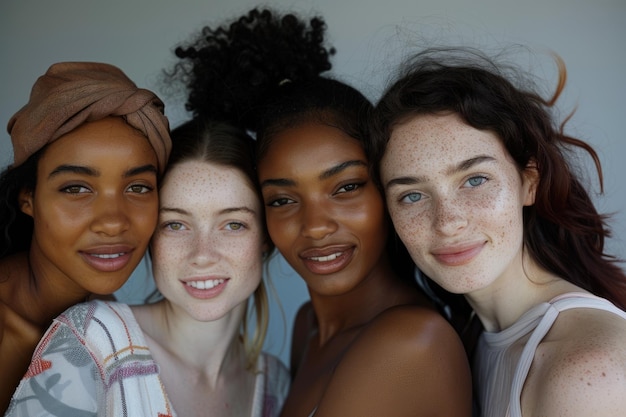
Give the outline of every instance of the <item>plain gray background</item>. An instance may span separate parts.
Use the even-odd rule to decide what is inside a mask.
[[[174,94],[159,83],[160,72],[174,63],[172,48],[197,32],[205,24],[216,25],[246,12],[255,5],[268,5],[282,11],[294,11],[305,16],[322,15],[327,23],[328,40],[337,49],[332,73],[376,100],[402,56],[426,44],[468,45],[491,51],[523,45],[529,49],[515,54],[515,61],[548,82],[543,84],[546,94],[553,91],[557,73],[548,51],[556,51],[564,60],[568,69],[568,84],[558,106],[563,115],[578,108],[566,131],[592,143],[599,152],[605,175],[605,195],[597,195],[597,181],[591,175],[589,182],[600,211],[615,213],[611,221],[615,237],[608,242],[610,252],[626,259],[626,186],[624,124],[626,120],[626,84],[623,77],[626,66],[626,0],[529,0],[523,1],[499,0],[326,0],[298,1],[278,0],[262,3],[249,0],[4,0],[0,10],[0,124],[5,126],[12,114],[26,103],[33,83],[53,62],[77,60],[106,62],[119,66],[137,85],[156,91],[164,99],[172,127],[188,117],[183,108],[184,95]],[[284,313],[284,321],[275,301],[272,305],[270,329],[266,349],[277,354],[287,363],[293,315],[307,295],[305,286],[280,257],[270,264],[270,274]],[[143,264],[118,294],[130,302],[137,302],[144,296],[141,287],[151,284]],[[8,133],[0,133],[0,167],[13,161]]]

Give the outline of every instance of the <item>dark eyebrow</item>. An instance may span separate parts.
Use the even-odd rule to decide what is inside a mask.
[[[64,165],[57,166],[54,170],[53,169],[47,178],[51,178],[57,175],[64,173],[72,173],[91,176],[98,176],[100,175],[99,171],[93,169],[85,166],[69,165],[64,164]]]
[[[346,161],[330,168],[320,174],[319,179],[324,180],[322,179],[327,179],[341,172],[350,167],[355,166],[363,166],[367,167],[366,163],[360,160],[349,160],[351,161]]]
[[[487,155],[480,155],[475,157],[465,160],[449,168],[446,172],[447,175],[449,175],[465,171],[478,164],[486,162],[490,162],[495,161],[495,158]],[[392,186],[397,185],[410,185],[425,182],[425,177],[418,177],[406,176],[402,177],[394,178],[387,182],[384,187],[386,189]]]
[[[367,167],[367,164],[361,160],[349,160],[336,165],[322,172],[318,177],[321,180],[327,179],[345,170],[350,167],[355,166],[362,166]],[[261,183],[261,187],[270,186],[272,185],[277,186],[295,186],[296,182],[290,179],[269,179],[265,180]]]
[[[267,186],[293,186],[296,184],[295,181],[286,179],[267,179],[269,180],[265,180],[260,184],[261,188],[263,188]]]
[[[70,165],[64,164],[57,167],[49,174],[48,178],[51,178],[57,175],[64,173],[71,173],[96,177],[100,175],[99,171],[89,167],[74,165]],[[123,176],[125,178],[127,178],[138,175],[143,173],[150,172],[157,174],[157,168],[152,164],[149,164],[141,166],[132,168],[125,172]]]
[[[157,167],[152,164],[147,164],[142,166],[141,166],[129,169],[129,170],[125,172],[124,177],[130,177],[138,175],[145,173],[153,173],[157,176]]]

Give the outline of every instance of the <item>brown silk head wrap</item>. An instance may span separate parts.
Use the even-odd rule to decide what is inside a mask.
[[[108,116],[122,116],[128,124],[142,132],[147,138],[157,155],[160,173],[164,170],[171,148],[171,140],[169,134],[169,123],[163,112],[164,106],[161,100],[151,91],[139,88],[117,67],[102,63],[80,62],[65,62],[52,65],[45,74],[36,81],[31,92],[29,102],[10,119],[7,127],[14,149],[14,167],[20,165],[41,148],[83,124],[87,122],[100,120]]]

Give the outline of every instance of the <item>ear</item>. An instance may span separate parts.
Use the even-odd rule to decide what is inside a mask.
[[[522,184],[524,196],[524,206],[531,206],[535,203],[536,193],[539,181],[539,173],[537,168],[536,159],[531,159],[522,173]]]
[[[31,190],[22,189],[19,193],[18,197],[18,201],[21,211],[26,214],[33,217],[34,206],[33,201],[33,191]]]

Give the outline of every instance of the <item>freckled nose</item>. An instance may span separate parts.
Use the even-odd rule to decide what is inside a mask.
[[[453,199],[439,199],[437,202],[434,220],[434,228],[441,233],[445,235],[454,235],[467,226],[468,223],[466,213],[457,205]]]
[[[194,265],[205,265],[213,263],[219,258],[218,241],[209,233],[203,232],[205,233],[198,233],[195,235],[190,254],[191,260]]]

